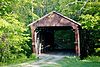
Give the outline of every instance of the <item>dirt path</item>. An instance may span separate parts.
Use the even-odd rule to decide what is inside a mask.
[[[52,53],[44,54],[39,55],[39,60],[37,60],[37,61],[33,63],[34,62],[28,63],[24,63],[12,66],[8,66],[11,67],[44,67],[46,65],[50,65],[57,64],[56,61],[60,60],[66,56],[71,56],[71,54],[66,53],[68,54],[61,52],[57,52],[55,53],[56,52]],[[72,56],[73,56],[73,55],[72,54]]]
[[[29,63],[31,64],[25,63],[18,65],[18,67],[41,67],[46,64],[56,64],[56,60],[57,61],[63,58],[64,57],[66,56],[64,55],[59,54],[61,55],[56,54],[58,55],[50,54],[41,54],[39,57],[40,60],[39,60],[34,63]]]

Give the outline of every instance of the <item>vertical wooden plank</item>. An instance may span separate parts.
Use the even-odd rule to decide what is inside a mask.
[[[37,37],[37,32],[35,32],[35,51],[37,52],[35,52],[38,57],[39,51],[39,39]]]
[[[32,37],[32,49],[33,53],[36,53],[35,44],[35,27],[31,25],[31,29]]]
[[[39,55],[41,55],[41,50],[42,44],[40,42],[39,47]]]
[[[75,28],[75,45],[76,55],[78,54],[77,50],[78,52],[78,48],[77,37],[77,30]]]
[[[80,36],[79,29],[77,30],[78,36],[78,56],[80,56]]]
[[[79,28],[75,29],[75,45],[76,55],[80,56],[80,41],[79,37],[80,39],[79,34],[79,29],[77,29]]]

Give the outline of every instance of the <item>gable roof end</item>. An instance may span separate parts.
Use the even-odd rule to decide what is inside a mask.
[[[34,21],[27,26],[30,26],[37,22],[50,15],[51,14],[55,13],[55,14],[59,15],[64,18],[70,21],[71,21],[76,24],[81,26],[81,24],[77,22],[72,19],[65,16],[55,11],[53,11],[49,13],[35,21]]]

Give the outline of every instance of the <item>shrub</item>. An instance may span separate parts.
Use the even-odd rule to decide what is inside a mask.
[[[92,62],[100,62],[100,57],[98,56],[90,56],[87,58],[86,59]]]
[[[100,56],[100,48],[95,48],[95,54],[93,55]]]
[[[32,53],[29,58],[35,60],[36,60],[36,55],[33,53]]]

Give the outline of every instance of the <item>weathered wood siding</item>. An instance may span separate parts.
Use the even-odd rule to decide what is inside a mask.
[[[41,26],[40,27],[53,26],[72,26],[74,30],[75,29],[78,28],[78,25],[74,23],[68,19],[64,18],[61,16],[57,14],[53,13],[54,14],[51,14],[47,16],[33,24],[33,26],[37,27]]]
[[[79,28],[80,25],[77,23],[76,23],[72,20],[68,19],[65,17],[61,15],[54,12],[51,12],[53,13],[46,15],[48,16],[45,16],[42,18],[38,20],[32,24],[29,26],[31,26],[32,34],[32,40],[33,52],[36,53],[36,48],[37,50],[35,42],[35,29],[38,27],[59,27],[62,26],[60,27],[67,26],[71,26],[73,29],[75,33],[75,42],[76,48],[75,46],[76,50],[76,53],[79,57],[80,55],[80,41]]]

